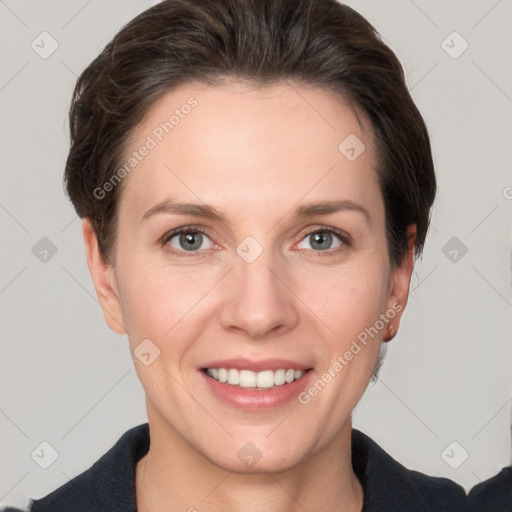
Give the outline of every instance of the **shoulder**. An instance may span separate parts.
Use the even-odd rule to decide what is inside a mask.
[[[30,512],[90,512],[122,512],[135,511],[135,469],[137,461],[149,450],[149,428],[147,423],[133,428],[124,433],[113,447],[87,470],[43,498],[31,501]]]
[[[512,511],[512,465],[501,470],[501,472],[487,480],[473,487],[468,496],[468,512],[480,512],[484,510],[487,512],[503,512]]]
[[[360,431],[353,429],[352,434],[352,455],[354,470],[363,485],[365,505],[363,512],[406,510],[410,512],[452,512],[463,511],[466,503],[466,494],[463,488],[454,482],[446,478],[433,477],[408,469],[394,459],[369,437]]]

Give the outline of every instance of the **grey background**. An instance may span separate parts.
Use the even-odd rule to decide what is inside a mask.
[[[371,21],[402,60],[413,96],[430,128],[440,187],[425,252],[414,273],[410,299],[399,334],[390,345],[378,383],[370,387],[354,413],[354,425],[368,434],[401,463],[424,473],[452,478],[467,489],[511,462],[510,426],[512,397],[511,294],[510,278],[512,183],[511,163],[512,117],[512,87],[511,0],[353,1],[347,2]],[[67,110],[76,77],[124,23],[155,2],[139,0],[54,0],[48,1],[0,0],[1,68],[0,85],[1,195],[0,200],[1,248],[0,305],[1,324],[0,394],[0,504],[25,505],[27,496],[39,498],[90,466],[130,427],[146,421],[143,392],[136,376],[125,338],[110,332],[105,326],[86,265],[79,222],[62,190],[62,174],[68,147]],[[45,30],[60,45],[52,55],[43,60],[30,45]],[[34,451],[49,463],[52,451],[39,445],[45,440],[59,455],[48,469],[44,469],[30,456]],[[452,38],[441,44],[455,30],[470,44],[457,59],[444,51],[460,52],[462,41]],[[41,252],[47,245],[46,236],[57,249],[56,254]]]

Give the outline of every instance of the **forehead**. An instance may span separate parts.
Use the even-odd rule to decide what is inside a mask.
[[[125,159],[145,146],[149,148],[136,164],[123,183],[123,196],[130,196],[128,203],[148,206],[168,194],[219,204],[220,191],[229,191],[229,201],[233,207],[256,203],[295,202],[305,195],[310,199],[337,199],[340,195],[367,196],[371,202],[373,194],[378,193],[371,126],[353,107],[332,93],[322,89],[285,82],[257,87],[248,83],[232,81],[220,85],[186,84],[164,94],[152,107],[134,132]]]

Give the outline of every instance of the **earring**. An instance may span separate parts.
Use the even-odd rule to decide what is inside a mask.
[[[388,333],[383,337],[384,341],[390,341],[396,336],[397,332],[396,333],[393,324],[390,323],[388,329]]]

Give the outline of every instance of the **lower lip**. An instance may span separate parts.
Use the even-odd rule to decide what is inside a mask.
[[[268,389],[253,389],[230,385],[226,383],[222,383],[210,377],[203,371],[198,371],[205,380],[211,392],[222,401],[234,407],[247,410],[260,411],[270,410],[281,406],[293,400],[297,400],[298,396],[307,386],[312,377],[313,371],[310,369],[298,380]]]

